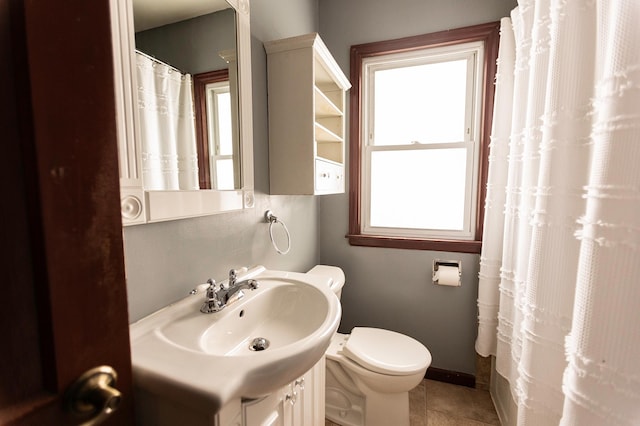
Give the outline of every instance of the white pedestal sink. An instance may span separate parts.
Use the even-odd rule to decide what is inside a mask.
[[[255,267],[238,279],[256,279],[260,286],[254,290],[244,290],[245,296],[219,312],[208,314],[200,313],[200,307],[204,301],[204,286],[199,291],[132,324],[130,329],[134,378],[136,387],[201,412],[215,413],[233,399],[262,397],[287,384],[311,368],[324,354],[339,324],[341,313],[340,303],[325,279],[305,274],[267,270],[263,267]]]

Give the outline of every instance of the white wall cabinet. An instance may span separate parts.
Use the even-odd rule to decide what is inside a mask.
[[[226,0],[236,12],[236,56],[238,68],[237,78],[239,99],[239,131],[241,143],[241,186],[234,190],[145,190],[142,177],[141,141],[139,135],[139,124],[136,110],[137,106],[135,70],[135,43],[132,0],[111,0],[111,9],[116,107],[122,220],[123,226],[142,224],[201,216],[252,208],[255,202],[254,192],[253,140],[250,12],[248,0]]]
[[[273,41],[265,43],[268,70],[269,145],[270,189],[271,195],[314,195],[343,193],[345,189],[345,120],[346,91],[352,86],[335,61],[317,33]]]

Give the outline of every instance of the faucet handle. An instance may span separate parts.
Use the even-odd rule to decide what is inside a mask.
[[[209,284],[209,285],[206,290],[206,297],[210,299],[214,298],[218,289],[215,280],[214,280],[210,278],[207,280],[207,284]]]
[[[222,304],[218,296],[219,289],[214,280],[210,279],[206,282],[210,285],[207,287],[205,300],[200,309],[200,312],[205,313],[211,313],[219,311],[222,307]]]
[[[237,272],[235,269],[231,269],[229,272],[228,286],[231,287],[236,284],[235,283],[237,278]]]

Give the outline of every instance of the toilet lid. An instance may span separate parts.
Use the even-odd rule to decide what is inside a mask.
[[[369,370],[383,374],[392,375],[408,375],[416,373],[426,368],[431,362],[431,354],[423,344],[408,336],[387,330],[363,327],[354,327],[342,350],[343,354]]]

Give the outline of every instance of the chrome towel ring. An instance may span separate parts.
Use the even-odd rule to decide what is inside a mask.
[[[291,246],[291,237],[289,231],[284,222],[283,222],[276,217],[270,209],[265,212],[265,218],[269,225],[269,234],[271,242],[276,252],[283,255],[289,253]],[[282,250],[278,247],[273,235],[273,226],[275,223],[279,223],[285,231],[287,238],[287,248],[284,250]]]

